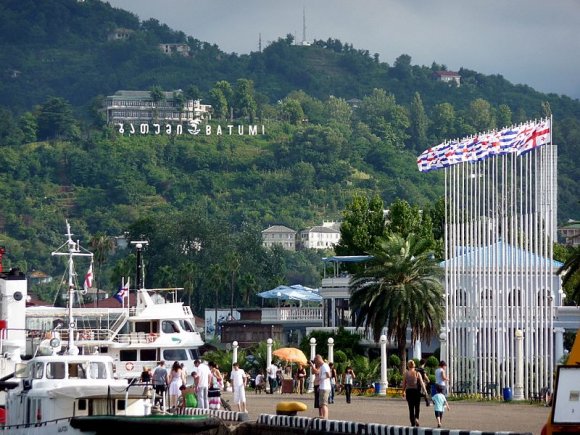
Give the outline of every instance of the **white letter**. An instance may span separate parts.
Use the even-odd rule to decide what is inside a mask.
[[[165,133],[169,135],[172,133],[172,126],[170,124],[166,124],[165,129]]]
[[[142,123],[140,126],[140,133],[143,134],[148,134],[149,132],[149,125],[146,123]]]
[[[228,130],[228,134],[230,135],[232,134],[232,130],[234,126],[232,125],[227,125]]]
[[[244,133],[244,129],[243,125],[238,125],[238,135],[243,135]]]
[[[176,127],[176,135],[181,135],[183,132],[183,126],[180,124],[179,123]]]
[[[205,127],[205,132],[206,136],[212,135],[211,134],[211,125],[207,124]]]
[[[153,124],[153,125],[155,128],[155,133],[157,136],[160,132],[160,124]]]
[[[124,124],[122,123],[117,124],[119,125],[118,133],[119,132],[121,134],[125,133],[124,132]]]
[[[249,125],[251,126],[248,126],[248,134],[251,135],[257,135],[257,125],[252,125],[254,126]]]
[[[136,131],[133,124],[131,122],[130,127],[130,132],[131,134],[135,134]]]
[[[218,125],[216,129],[216,135],[222,135],[222,130],[221,125]]]

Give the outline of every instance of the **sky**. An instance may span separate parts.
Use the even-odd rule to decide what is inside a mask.
[[[541,92],[567,95],[573,98],[580,98],[580,0],[289,0],[107,0],[111,5],[135,13],[142,21],[154,18],[174,29],[205,42],[217,45],[223,52],[245,54],[258,50],[258,42],[261,37],[262,49],[273,41],[292,33],[298,42],[303,40],[303,16],[305,11],[306,41],[336,39],[360,49],[379,54],[380,61],[392,64],[401,53],[411,56],[412,64],[430,66],[434,61],[454,71],[462,67],[489,75],[499,74],[514,84],[526,84]]]

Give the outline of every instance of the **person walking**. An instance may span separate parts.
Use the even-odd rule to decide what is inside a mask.
[[[445,361],[440,361],[439,366],[435,372],[435,381],[436,385],[438,385],[442,388],[442,392],[447,398],[447,391],[448,393],[447,387],[449,380],[447,373],[447,365]]]
[[[240,368],[238,362],[234,362],[232,365],[232,371],[230,375],[230,380],[232,385],[233,393],[233,401],[238,407],[239,412],[247,412],[246,401],[246,397],[245,390],[247,383],[247,376],[244,370]]]
[[[267,373],[268,381],[270,389],[269,393],[273,395],[277,388],[277,375],[278,369],[277,365],[272,362],[267,368]]]
[[[407,400],[409,411],[409,417],[411,426],[419,427],[420,405],[420,398],[421,385],[423,384],[423,380],[415,368],[415,364],[413,360],[409,360],[407,364],[407,369],[404,374],[403,379],[403,390],[402,397]]]
[[[302,364],[299,364],[296,374],[297,384],[297,391],[299,394],[303,394],[305,378],[306,378],[306,371]]]
[[[437,393],[432,396],[434,407],[434,411],[437,422],[437,428],[441,428],[443,415],[445,408],[449,411],[450,409],[448,402],[444,394],[443,394],[441,386],[436,385],[436,389]]]
[[[210,371],[209,387],[208,391],[209,405],[209,409],[218,410],[221,408],[221,392],[223,385],[223,378],[218,366],[215,362],[210,361],[208,364]]]
[[[351,403],[351,396],[354,380],[356,377],[355,373],[351,366],[348,366],[345,371],[343,379],[343,383],[345,391],[346,399],[346,403]]]
[[[196,366],[196,371],[191,373],[194,377],[198,401],[198,407],[202,409],[209,409],[209,404],[208,391],[211,374],[210,371],[209,366],[203,363],[197,358],[194,362],[195,368]]]
[[[426,363],[426,359],[421,359],[419,363],[419,367],[417,368],[417,372],[419,373],[423,380],[425,388],[421,391],[421,397],[424,397],[425,401],[425,406],[430,407],[429,394],[430,389],[429,388],[430,380],[426,372],[426,368],[425,367]]]
[[[329,398],[329,402],[330,404],[334,403],[334,399],[336,388],[337,371],[336,370],[333,362],[329,362],[331,363],[328,363],[330,370],[330,380],[331,388]]]
[[[165,361],[161,360],[158,363],[158,364],[153,373],[152,380],[155,391],[155,404],[163,408],[164,396],[167,389],[168,379],[168,373],[165,367]]]
[[[318,374],[319,380],[318,396],[319,396],[318,402],[319,406],[319,417],[323,419],[328,419],[329,415],[328,408],[329,399],[331,387],[330,379],[331,375],[331,370],[328,364],[323,359],[321,355],[317,354],[315,357],[312,369],[315,374]]]

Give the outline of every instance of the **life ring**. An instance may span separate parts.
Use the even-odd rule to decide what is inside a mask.
[[[148,334],[146,339],[147,343],[151,343],[154,342],[157,338],[157,334],[153,333],[149,333],[151,334]]]
[[[128,371],[132,371],[134,368],[134,364],[131,362],[127,362],[125,365],[126,370]]]

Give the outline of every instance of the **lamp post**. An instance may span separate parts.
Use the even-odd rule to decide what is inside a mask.
[[[237,362],[238,358],[238,347],[239,345],[237,341],[233,341],[232,346],[233,351],[232,358],[232,364]]]
[[[387,343],[387,339],[386,335],[381,335],[379,341],[380,345],[381,357],[381,373],[380,388],[379,395],[384,396],[386,395],[388,385],[387,376],[387,352],[386,347]]]
[[[311,362],[315,358],[316,354],[316,340],[313,336],[310,340],[310,348],[311,346],[310,358]],[[312,365],[310,368],[310,378],[309,383],[308,392],[313,392],[314,390],[314,374],[312,370]]]

